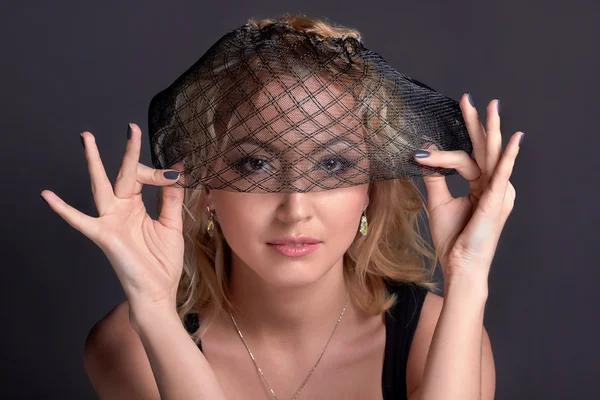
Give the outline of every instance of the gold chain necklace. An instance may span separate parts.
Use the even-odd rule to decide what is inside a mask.
[[[328,345],[332,338],[335,331],[345,312],[347,303],[347,298],[346,302],[330,336],[322,352],[317,361],[299,389],[294,396],[292,400],[295,400],[300,393],[303,389],[309,379],[319,363],[323,356]],[[261,369],[258,365],[256,361],[254,356],[248,346],[230,310],[229,314],[236,328],[238,333],[252,360],[256,368],[270,391],[273,398],[277,400],[273,390],[267,381]]]

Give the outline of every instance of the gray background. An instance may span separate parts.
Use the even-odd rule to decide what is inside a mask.
[[[153,94],[167,86],[225,33],[245,23],[248,18],[274,16],[286,12],[301,12],[360,29],[365,43],[399,70],[455,99],[469,90],[482,117],[490,100],[500,98],[504,141],[518,129],[527,133],[511,179],[517,191],[517,202],[504,230],[491,271],[485,321],[495,354],[498,399],[552,399],[599,398],[598,300],[594,293],[597,286],[598,164],[598,30],[599,5],[592,2],[458,1],[391,1],[347,2],[262,0],[249,2],[225,0],[221,1],[3,2],[0,8],[2,145],[3,181],[1,239],[3,272],[1,333],[2,398],[29,399],[96,398],[82,366],[83,343],[91,326],[125,297],[115,273],[99,248],[56,215],[38,195],[48,188],[82,211],[95,216],[86,163],[78,134],[86,129],[95,134],[108,174],[114,182],[125,146],[127,122],[135,121],[146,135],[148,104]],[[451,177],[453,192],[464,195],[466,187],[461,177]],[[144,191],[146,204],[154,211],[155,188]],[[149,148],[144,142],[141,161],[150,166]]]

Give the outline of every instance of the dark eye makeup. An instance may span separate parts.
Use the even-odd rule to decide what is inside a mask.
[[[252,156],[244,156],[230,165],[239,173],[244,174],[249,174],[269,171],[271,167],[268,159]],[[356,162],[342,156],[337,155],[325,157],[311,170],[313,171],[319,169],[329,173],[338,174],[346,172],[347,170],[356,166]]]

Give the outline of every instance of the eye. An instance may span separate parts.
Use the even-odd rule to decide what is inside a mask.
[[[334,157],[332,158],[324,158],[320,164],[327,172],[343,172],[351,167],[356,164],[342,157]]]
[[[246,156],[235,162],[232,166],[242,173],[251,173],[255,172],[259,170],[266,170],[268,165],[268,161],[264,159],[248,156]]]

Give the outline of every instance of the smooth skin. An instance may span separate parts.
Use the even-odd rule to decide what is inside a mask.
[[[474,150],[475,159],[463,151],[436,151],[435,146],[428,158],[414,158],[423,165],[455,168],[469,182],[470,192],[465,196],[454,198],[449,191],[445,177],[439,176],[425,176],[424,181],[427,187],[430,227],[435,248],[439,253],[444,276],[449,277],[458,275],[487,281],[490,267],[502,229],[514,206],[516,192],[509,180],[520,148],[519,142],[524,132],[517,132],[511,137],[503,154],[500,118],[497,109],[498,100],[488,103],[487,112],[486,130],[481,123],[476,110],[470,104],[465,94],[460,104]]]
[[[515,189],[509,181],[518,151],[521,132],[514,133],[503,153],[499,117],[496,111],[496,101],[489,102],[485,132],[476,112],[464,95],[459,102],[474,146],[475,160],[463,152],[432,151],[429,157],[415,159],[422,164],[457,169],[470,183],[470,194],[455,199],[451,196],[444,177],[425,177],[430,215],[430,228],[444,274],[446,290],[445,300],[431,293],[427,296],[409,355],[407,379],[411,399],[436,398],[443,393],[448,399],[460,392],[458,386],[465,387],[466,398],[493,398],[495,377],[491,348],[485,327],[479,326],[480,341],[476,343],[477,365],[457,364],[465,370],[464,376],[449,368],[454,361],[449,359],[444,337],[449,340],[453,337],[446,335],[453,323],[449,316],[458,320],[461,309],[446,303],[468,307],[467,302],[460,297],[458,288],[477,299],[476,303],[487,297],[487,277],[501,231],[514,205]],[[109,336],[107,327],[95,327],[94,341],[113,350],[104,354],[103,367],[109,365],[105,355],[120,355],[120,362],[132,362],[142,369],[117,369],[120,375],[90,366],[88,360],[100,360],[99,352],[86,356],[86,368],[93,372],[94,387],[109,382],[139,381],[141,386],[133,389],[157,395],[156,384],[152,379],[152,371],[136,334],[122,317],[125,312],[131,316],[132,309],[154,305],[158,308],[175,307],[175,292],[181,273],[181,259],[183,252],[183,240],[181,236],[181,206],[183,199],[183,188],[164,187],[162,212],[157,220],[152,220],[145,211],[141,196],[142,184],[165,186],[174,182],[163,177],[162,172],[139,164],[141,131],[137,125],[131,123],[132,131],[120,171],[113,189],[106,175],[92,133],[83,132],[94,198],[99,217],[90,217],[73,208],[48,189],[40,193],[51,208],[71,225],[96,243],[106,254],[122,284],[128,299],[127,303],[116,308],[107,319],[123,336]],[[454,300],[449,302],[450,292]]]
[[[421,383],[415,398],[436,399],[492,399],[494,395],[495,377],[493,362],[486,333],[483,327],[483,315],[488,292],[488,281],[489,272],[502,229],[514,206],[516,192],[509,180],[519,151],[523,132],[513,133],[503,153],[498,100],[491,101],[487,107],[486,129],[480,122],[477,111],[470,103],[466,94],[461,97],[460,105],[474,149],[474,159],[463,151],[439,151],[432,149],[430,157],[414,159],[424,165],[454,168],[469,182],[470,192],[465,196],[454,198],[449,191],[445,177],[428,175],[424,179],[427,188],[430,229],[444,275],[444,304],[431,343]]]
[[[127,141],[124,158],[113,188],[107,176],[93,135],[89,132],[80,133],[83,139],[91,182],[92,193],[97,209],[98,217],[92,217],[78,211],[49,190],[42,191],[41,195],[51,208],[73,227],[85,235],[101,248],[111,263],[122,285],[130,303],[145,302],[156,303],[169,300],[174,302],[177,287],[182,271],[183,250],[182,221],[181,213],[184,190],[178,187],[167,187],[177,181],[165,178],[162,170],[157,170],[139,163],[141,143],[141,129],[135,124],[131,123],[131,136]],[[163,186],[163,204],[161,212],[157,220],[153,220],[147,213],[140,193],[144,184]]]

